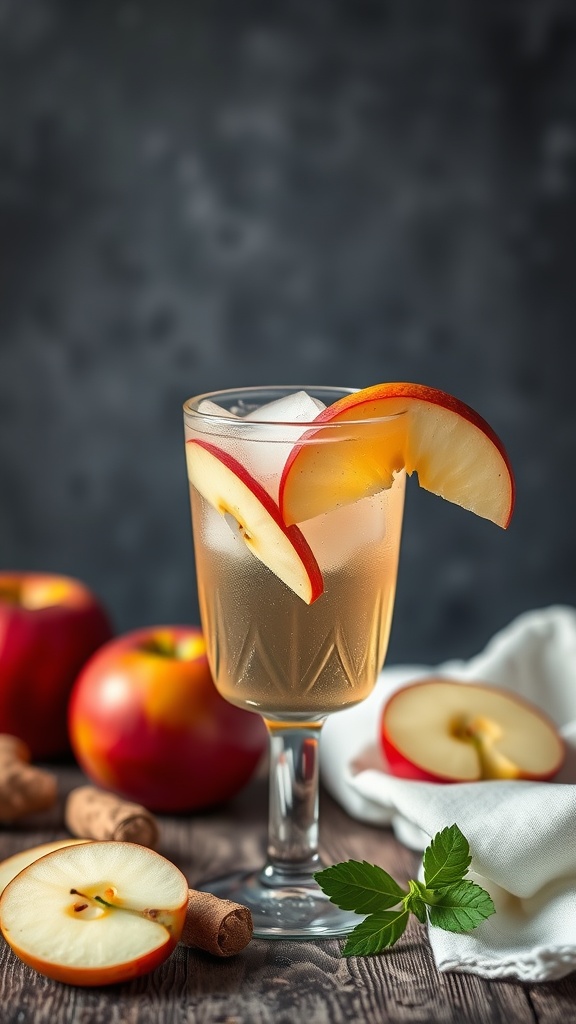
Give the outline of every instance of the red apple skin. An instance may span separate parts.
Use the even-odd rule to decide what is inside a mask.
[[[407,780],[440,783],[438,782],[449,783],[451,780],[436,774],[431,774],[412,762],[399,752],[389,739],[384,730],[382,733],[382,746],[390,774]]]
[[[229,704],[216,690],[209,668],[202,631],[196,626],[157,626],[136,630],[114,639],[100,649],[83,669],[74,687],[69,708],[69,730],[72,747],[81,768],[95,784],[161,813],[193,811],[219,804],[235,796],[251,778],[268,744],[267,732],[260,716]],[[189,643],[193,650],[193,658],[160,655],[149,649],[161,638],[175,644]]]
[[[388,733],[385,720],[386,704],[382,712],[380,737],[383,751],[390,774],[407,780],[448,784],[454,784],[459,781],[450,776],[430,772],[416,764],[402,753],[395,745]],[[565,754],[565,745],[562,738],[558,736],[561,752],[558,762],[546,775],[533,775],[525,769],[519,777],[525,781],[546,781],[553,778],[561,768]],[[406,688],[425,687],[428,683],[424,680],[409,684]],[[518,694],[514,694],[513,699],[519,704],[528,703]],[[544,712],[538,710],[542,718],[546,717]],[[492,685],[491,689],[498,689]],[[390,700],[395,699],[393,694]]]
[[[94,652],[113,635],[108,616],[96,596],[81,582],[70,577],[28,572],[2,572],[0,576],[0,731],[17,736],[28,745],[33,759],[49,758],[68,753],[67,708],[71,691],[78,673]]]

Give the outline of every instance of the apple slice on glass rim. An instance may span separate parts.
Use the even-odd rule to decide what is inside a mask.
[[[320,413],[315,422],[323,426],[332,425],[335,444],[326,443],[327,435],[325,429],[315,445],[313,426],[289,454],[280,480],[279,503],[282,517],[287,524],[299,523],[390,487],[396,473],[404,468],[409,475],[416,470],[422,487],[506,528],[510,521],[514,505],[515,489],[511,467],[503,445],[488,423],[470,407],[445,392],[419,384],[401,382],[379,384],[347,395]]]
[[[27,866],[8,883],[0,898],[0,927],[6,940],[18,957],[41,974],[65,983],[86,986],[111,984],[148,973],[165,961],[177,944],[183,929],[188,903],[188,883],[181,871],[167,859],[145,847],[126,842],[102,841],[66,846],[45,855]]]
[[[233,531],[246,545],[251,552],[307,604],[313,603],[323,591],[322,574],[312,550],[298,527],[284,525],[277,505],[262,485],[230,454],[207,441],[191,439],[186,442],[188,476],[191,483],[208,502],[226,519]]]
[[[511,691],[486,683],[471,683],[442,677],[422,680],[403,686],[390,697],[383,708],[381,724],[382,746],[391,774],[408,779],[432,782],[472,782],[491,779],[549,780],[558,772],[564,760],[565,748],[553,722],[535,705]]]

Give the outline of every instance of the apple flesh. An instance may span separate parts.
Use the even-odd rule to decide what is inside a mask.
[[[79,844],[89,841],[85,839],[69,839],[56,840],[25,849],[3,860],[0,864],[0,896],[8,883],[22,870],[41,857],[47,854],[66,846]]]
[[[142,628],[111,640],[92,657],[77,679],[69,702],[70,741],[77,760],[86,775],[97,785],[155,811],[168,813],[195,810],[216,805],[233,797],[250,780],[268,744],[266,729],[260,716],[227,703],[214,686],[207,658],[202,630],[194,626],[159,626]]]
[[[60,848],[34,861],[7,884],[0,898],[0,928],[6,940],[18,957],[41,974],[61,982],[84,986],[112,984],[147,973],[166,960],[180,939],[188,903],[188,882],[174,864],[147,848],[130,843],[90,842]]]
[[[112,637],[112,630],[106,613],[93,593],[82,583],[69,577],[30,573],[6,573],[0,573],[0,731],[17,736],[27,744],[34,760],[51,757],[69,752],[67,728],[67,707],[71,689],[80,670],[95,650]]]
[[[334,441],[341,439],[345,444],[325,444],[325,430],[316,443],[314,428],[310,429],[293,448],[284,467],[279,487],[279,503],[283,520],[288,524],[299,523],[343,505],[390,487],[396,473],[404,468],[409,475],[416,470],[422,487],[506,528],[509,524],[514,505],[515,487],[509,460],[502,443],[487,422],[469,406],[443,391],[418,384],[401,382],[381,384],[347,395],[320,413],[314,422],[320,425],[332,424]]]
[[[382,712],[381,733],[383,749],[391,774],[413,780],[439,782],[469,782],[487,779],[547,780],[553,777],[561,767],[565,754],[564,745],[554,725],[540,709],[509,691],[488,684],[468,683],[442,678],[435,678],[416,682],[401,688],[387,702]]]
[[[307,604],[313,603],[323,592],[322,574],[312,550],[298,527],[285,525],[275,502],[261,484],[229,453],[208,442],[192,439],[186,443],[188,475],[190,482],[217,511],[225,517],[240,540],[244,542],[251,552]]]

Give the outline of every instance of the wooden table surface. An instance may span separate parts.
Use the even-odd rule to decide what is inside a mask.
[[[438,974],[432,958],[425,929],[414,918],[398,944],[384,955],[343,959],[341,939],[310,942],[253,940],[241,954],[225,961],[180,946],[156,972],[126,984],[90,989],[71,987],[46,979],[22,964],[0,938],[0,1024],[181,1024],[405,1024],[569,1024],[576,1019],[576,972],[561,981],[529,986],[516,981],[486,981],[465,973]],[[201,879],[233,868],[261,863],[264,848],[267,795],[265,779],[258,778],[228,805],[210,813],[178,817],[160,816],[161,842],[158,850],[177,864],[193,886]],[[399,845],[389,831],[363,825],[352,820],[325,794],[321,804],[321,854],[329,861],[362,857],[380,864],[401,881],[414,873],[417,857]],[[74,767],[58,767],[61,799],[57,809],[0,831],[0,858],[36,844],[66,836],[62,823],[63,801],[70,788],[86,781]]]

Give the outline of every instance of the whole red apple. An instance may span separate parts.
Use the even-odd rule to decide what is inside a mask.
[[[102,647],[85,666],[74,687],[69,705],[69,727],[71,744],[80,766],[94,783],[158,812],[190,811],[212,806],[231,798],[247,783],[267,746],[267,733],[260,716],[229,704],[218,693],[211,677],[202,631],[196,626],[161,626],[138,629],[114,639]]]
[[[80,670],[97,648],[111,637],[112,631],[108,618],[96,597],[83,583],[69,577],[28,572],[2,572],[0,576],[0,731],[16,735],[26,743],[35,759],[55,756],[69,751],[67,724],[67,708],[71,689]]]

